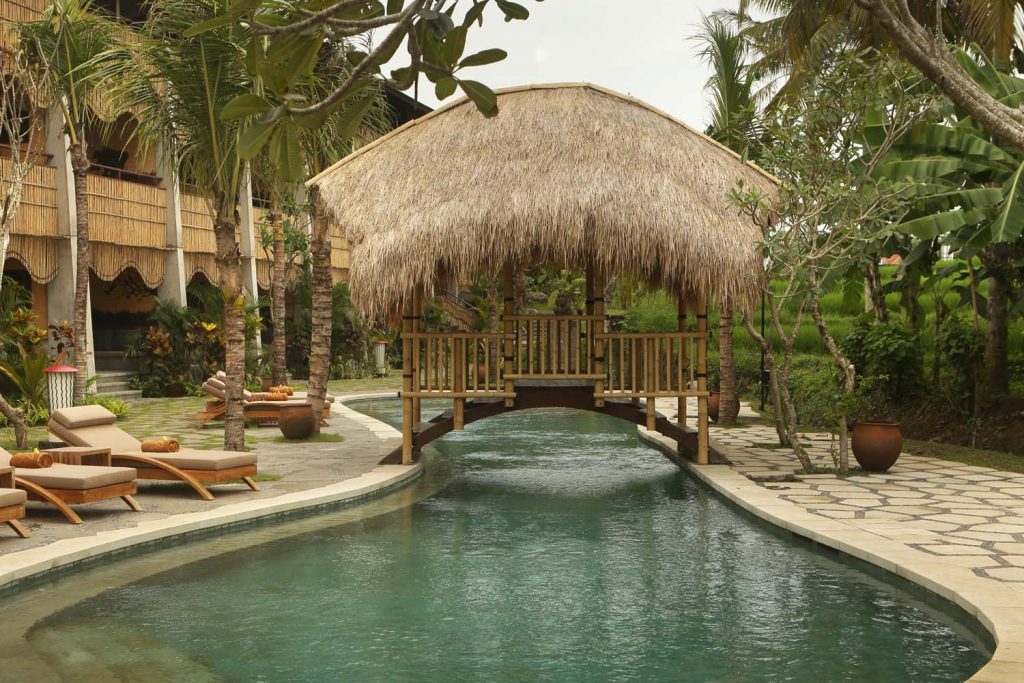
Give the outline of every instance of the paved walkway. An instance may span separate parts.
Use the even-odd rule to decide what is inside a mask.
[[[317,488],[351,479],[370,472],[384,456],[400,444],[400,433],[339,404],[335,404],[323,432],[342,435],[342,442],[286,442],[275,427],[252,428],[247,430],[247,443],[257,454],[261,476],[260,491],[254,493],[241,483],[213,487],[214,501],[203,501],[183,484],[140,481],[136,499],[144,509],[142,513],[133,513],[118,499],[76,507],[84,523],[80,525],[69,524],[51,505],[28,502],[28,514],[23,521],[33,534],[30,539],[19,539],[4,526],[0,530],[0,556],[46,545],[61,539],[86,537],[100,532],[137,526],[141,523],[186,513],[206,511],[217,507],[258,499],[265,499]],[[216,448],[223,443],[223,432],[218,422],[202,428],[188,418],[203,401],[186,399],[141,399],[134,403],[129,417],[122,422],[123,428],[139,437],[169,435],[180,439],[185,446],[200,448]],[[364,389],[347,393],[366,393]]]

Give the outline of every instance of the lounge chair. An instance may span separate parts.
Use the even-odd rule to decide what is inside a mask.
[[[25,493],[28,499],[52,504],[73,524],[79,524],[83,521],[70,506],[120,498],[135,512],[141,512],[141,508],[132,496],[137,492],[136,470],[130,467],[55,464],[46,468],[19,468],[14,471],[14,485]],[[0,447],[0,467],[10,467],[11,454]]]
[[[141,451],[141,442],[115,425],[117,416],[98,404],[61,409],[54,412],[48,424],[48,431],[62,441],[73,446],[103,447],[112,449],[112,464],[134,466],[140,479],[185,482],[205,500],[212,500],[213,496],[204,485],[221,483],[241,479],[251,490],[258,491],[259,487],[252,478],[257,474],[257,459],[255,453],[243,452],[184,449],[171,453],[154,453]]]
[[[260,424],[275,424],[278,420],[280,406],[298,403],[309,403],[305,395],[291,397],[286,401],[271,401],[253,400],[253,394],[245,389],[243,393],[243,416]],[[196,413],[194,417],[205,422],[223,417],[226,409],[226,387],[221,379],[213,376],[203,383],[202,390],[215,399],[207,402],[204,410]],[[329,395],[325,399],[322,417],[323,421],[329,417],[330,409],[329,404],[334,401],[334,397]]]
[[[0,521],[5,522],[20,538],[29,538],[30,532],[18,521],[25,516],[25,504],[27,497],[25,491],[16,489],[14,481],[14,471],[12,467],[0,468]]]

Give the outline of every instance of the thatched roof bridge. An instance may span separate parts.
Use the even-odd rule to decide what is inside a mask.
[[[517,397],[541,380],[564,390],[566,380],[591,382],[594,409],[605,409],[608,401],[647,399],[647,409],[638,413],[652,429],[658,423],[652,405],[655,397],[698,398],[699,459],[706,460],[706,312],[709,300],[741,310],[752,306],[762,286],[761,231],[727,199],[739,182],[770,193],[775,185],[771,176],[697,131],[643,102],[590,84],[527,85],[498,92],[499,116],[487,120],[464,98],[401,127],[338,162],[309,182],[321,213],[340,227],[351,248],[350,285],[355,305],[368,317],[380,319],[403,310],[407,384],[402,391],[408,405],[406,462],[421,444],[418,405],[421,396],[447,396],[456,401],[450,423],[457,429],[466,421],[466,399],[476,400],[469,408],[517,408]],[[425,296],[476,273],[505,271],[504,330],[497,335],[421,333],[417,321]],[[607,331],[603,293],[607,280],[626,273],[680,295],[680,332],[657,335],[617,335]],[[588,269],[587,315],[562,317],[517,315],[509,302],[513,272],[540,262]],[[686,326],[689,314],[696,314],[692,331]]]

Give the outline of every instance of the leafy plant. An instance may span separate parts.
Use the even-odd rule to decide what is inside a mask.
[[[49,364],[49,359],[45,353],[39,349],[26,349],[19,345],[17,359],[0,362],[0,372],[10,381],[14,384],[23,402],[34,407],[44,407],[48,404],[47,391],[47,378],[44,370]]]
[[[99,405],[105,408],[114,414],[119,419],[127,415],[130,410],[130,405],[126,402],[120,399],[113,397],[95,394],[88,394],[82,402],[86,405]]]

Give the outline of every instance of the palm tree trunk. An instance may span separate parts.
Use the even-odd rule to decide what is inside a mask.
[[[0,395],[0,414],[13,426],[15,434],[17,448],[21,449],[28,448],[28,432],[24,414],[22,410],[11,405]]]
[[[285,274],[285,251],[283,217],[276,204],[271,207],[270,220],[273,237],[271,305],[273,336],[272,348],[273,356],[273,381],[276,386],[284,385],[287,381],[285,317],[286,313],[285,298],[286,293]]]
[[[308,396],[315,415],[320,415],[323,409],[330,366],[332,314],[332,289],[333,283],[331,263],[331,245],[328,222],[320,210],[315,190],[312,197],[313,210],[310,246],[312,261],[312,324],[309,366]],[[315,433],[319,433],[319,419],[316,423]]]
[[[217,262],[219,273],[219,285],[223,294],[224,310],[226,408],[224,420],[224,450],[245,450],[244,413],[245,337],[244,330],[245,308],[245,296],[242,285],[241,256],[238,244],[238,232],[239,218],[236,202],[224,195],[216,196],[217,211],[214,226],[217,249]]]
[[[1006,272],[1012,252],[1007,245],[992,245],[981,252],[981,257],[989,270],[987,305],[987,335],[985,353],[985,368],[986,386],[990,400],[1007,395],[1009,388],[1008,355],[1009,306],[1012,290],[1012,283]]]
[[[89,310],[88,292],[90,267],[89,258],[88,189],[88,181],[87,177],[89,165],[83,138],[79,132],[78,142],[71,146],[70,155],[73,177],[76,206],[76,233],[77,245],[74,310],[74,361],[77,372],[74,385],[74,403],[80,405],[85,395],[88,369],[87,358],[88,342],[87,335]]]
[[[718,423],[725,425],[735,424],[740,408],[737,392],[737,384],[734,359],[733,321],[731,309],[725,308],[720,311],[719,324],[719,348],[720,380],[719,384],[720,402]]]

